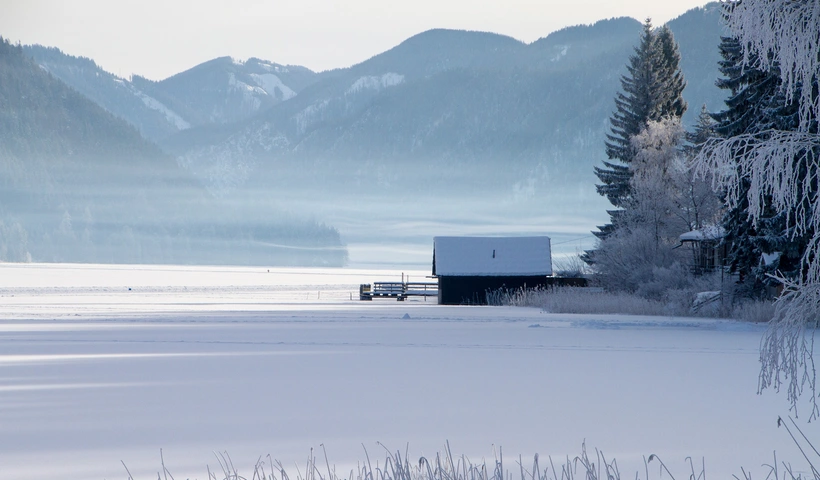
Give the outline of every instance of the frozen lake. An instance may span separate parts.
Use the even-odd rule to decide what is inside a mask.
[[[206,465],[217,466],[213,451],[228,451],[242,475],[249,476],[257,458],[268,454],[288,465],[303,464],[311,448],[326,447],[330,461],[343,471],[364,458],[362,444],[376,459],[383,456],[379,441],[394,450],[409,447],[411,458],[434,454],[449,440],[454,452],[478,460],[492,457],[493,446],[502,445],[510,469],[520,453],[529,464],[533,453],[559,458],[580,453],[581,442],[617,458],[624,479],[643,469],[642,455],[657,454],[682,478],[689,476],[684,457],[705,458],[708,478],[727,478],[745,468],[763,479],[774,452],[801,467],[799,454],[775,419],[789,414],[784,396],[757,395],[758,347],[763,327],[726,321],[655,317],[557,315],[526,308],[439,306],[423,300],[358,302],[357,284],[377,280],[422,279],[427,272],[199,267],[0,264],[0,477],[19,479],[127,479],[122,460],[136,478],[156,478],[162,448],[166,465],[176,478],[207,478]],[[810,424],[803,429],[811,436],[818,428]]]

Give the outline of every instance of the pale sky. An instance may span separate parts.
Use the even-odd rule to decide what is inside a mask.
[[[216,57],[229,56],[241,59],[256,57],[283,64],[303,65],[316,71],[351,66],[395,46],[411,36],[432,28],[466,29],[500,33],[528,43],[566,26],[591,23],[604,18],[627,16],[642,20],[649,16],[657,26],[707,2],[700,0],[379,0],[11,0],[0,0],[0,35],[16,43],[56,46],[68,54],[92,58],[105,69],[124,78],[135,73],[157,81]]]

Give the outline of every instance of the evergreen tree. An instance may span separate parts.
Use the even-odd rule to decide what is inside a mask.
[[[680,53],[672,31],[665,25],[658,30],[656,37],[657,47],[659,51],[661,63],[658,76],[661,82],[661,88],[658,92],[658,96],[656,114],[659,118],[651,118],[655,120],[667,116],[681,118],[687,109],[687,105],[682,96],[683,91],[687,85],[680,68]]]
[[[658,121],[666,117],[680,117],[686,111],[686,104],[681,95],[685,84],[679,66],[680,56],[671,31],[665,27],[656,32],[652,28],[651,21],[646,19],[639,43],[627,66],[628,74],[621,78],[621,90],[615,98],[616,110],[610,119],[611,133],[607,135],[606,150],[609,161],[604,161],[604,167],[595,167],[595,172],[602,184],[596,186],[598,193],[604,196],[616,207],[622,207],[630,194],[629,181],[632,175],[629,166],[636,154],[630,139],[645,129],[648,121]]]
[[[738,204],[727,210],[722,220],[722,224],[726,233],[724,242],[728,250],[727,263],[731,270],[739,275],[748,295],[760,296],[765,294],[765,287],[778,284],[768,275],[777,271],[790,278],[798,277],[800,259],[810,236],[796,235],[787,218],[793,212],[779,211],[772,206],[771,196],[763,197],[763,214],[755,221],[750,219],[747,212],[749,207],[748,196],[750,181],[744,177],[739,184],[740,195]],[[723,37],[720,46],[721,55],[720,70],[724,77],[716,81],[717,87],[730,91],[730,96],[725,102],[727,109],[713,115],[717,123],[714,129],[717,134],[725,138],[748,134],[758,134],[772,129],[791,131],[797,129],[797,102],[787,102],[782,92],[779,68],[775,64],[766,70],[743,64],[743,54],[738,39],[731,37]]]
[[[606,197],[614,206],[619,207],[628,196],[630,174],[628,166],[635,154],[630,139],[641,131],[650,117],[653,107],[653,93],[657,83],[656,72],[652,65],[658,62],[651,22],[647,19],[638,45],[635,49],[635,54],[630,57],[627,67],[628,75],[622,76],[621,81],[622,92],[618,93],[615,99],[616,110],[610,119],[611,133],[607,135],[606,152],[610,162],[604,161],[604,168],[595,167],[595,173],[603,184],[596,186],[598,193]]]
[[[672,117],[680,118],[686,110],[686,103],[682,97],[685,82],[679,66],[680,54],[672,33],[666,26],[654,31],[648,18],[644,24],[639,43],[627,66],[627,74],[621,77],[621,91],[615,97],[616,110],[610,118],[611,130],[605,143],[608,160],[603,162],[603,167],[595,167],[594,171],[601,183],[595,186],[599,194],[606,197],[616,209],[608,211],[611,218],[611,224],[598,227],[594,234],[602,239],[612,234],[617,227],[618,219],[631,196],[630,180],[633,174],[629,166],[637,155],[631,139],[646,129],[648,122]],[[588,251],[583,256],[584,261],[594,264],[594,251]]]
[[[693,131],[685,133],[685,138],[688,144],[684,145],[683,150],[688,156],[693,157],[709,139],[717,135],[715,130],[716,124],[713,114],[709,112],[706,104],[703,104],[695,125]]]

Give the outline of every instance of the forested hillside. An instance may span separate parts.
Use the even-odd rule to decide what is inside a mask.
[[[306,86],[314,82],[317,75],[307,68],[296,66],[284,66],[254,58],[240,61],[227,57],[221,57],[204,63],[166,79],[156,82],[137,76],[132,77],[132,84],[138,89],[162,101],[194,126],[231,123],[245,119],[293,97]]]
[[[131,83],[99,67],[92,59],[67,55],[55,47],[48,48],[37,45],[23,47],[24,54],[31,57],[42,68],[106,110],[134,126],[146,138],[154,141],[190,127],[189,123],[157,100],[136,89]]]
[[[0,261],[46,261],[283,264],[341,264],[346,256],[336,229],[288,217],[263,198],[252,205],[232,205],[214,201],[201,185],[171,157],[143,138],[138,131],[55,78],[24,55],[23,49],[0,39],[0,201]]]

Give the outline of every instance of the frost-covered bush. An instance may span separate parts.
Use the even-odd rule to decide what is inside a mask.
[[[756,323],[767,321],[775,311],[772,301],[747,299],[733,295],[731,287],[720,290],[720,273],[709,276],[696,277],[696,281],[683,288],[665,290],[664,294],[658,298],[647,298],[634,293],[606,291],[600,288],[557,287],[501,292],[495,294],[495,304],[541,308],[550,313],[591,314],[611,314],[729,318]],[[696,301],[700,296],[700,302]]]
[[[667,305],[663,302],[639,297],[635,295],[622,292],[608,292],[593,288],[563,287],[522,290],[507,293],[501,300],[500,304],[531,307],[538,307],[549,313],[596,314],[667,315],[671,313]]]
[[[772,301],[752,299],[744,299],[736,304],[733,308],[732,314],[732,318],[754,323],[763,323],[768,322],[774,317],[775,307]]]
[[[593,284],[611,293],[622,293],[653,300],[669,303],[673,300],[684,309],[688,309],[697,293],[702,291],[725,290],[732,282],[727,278],[721,277],[720,273],[695,275],[689,267],[687,250],[675,247],[671,242],[656,243],[652,233],[645,230],[636,230],[625,232],[615,232],[596,252],[596,273],[592,278]]]
[[[662,299],[667,298],[670,293],[675,292],[687,292],[689,287],[693,285],[695,279],[688,268],[676,261],[667,267],[659,266],[654,266],[649,277],[646,281],[638,285],[635,293],[639,296],[647,298]]]
[[[652,231],[643,229],[617,230],[599,244],[599,248],[595,251],[595,272],[594,279],[596,284],[611,292],[623,292],[634,293],[638,291],[641,286],[653,281],[657,269],[669,268],[681,259],[677,252],[673,249],[674,245],[665,241],[659,243]]]

